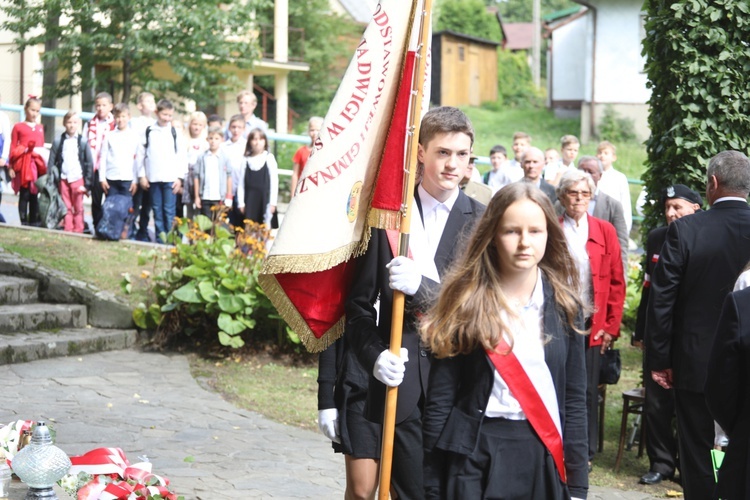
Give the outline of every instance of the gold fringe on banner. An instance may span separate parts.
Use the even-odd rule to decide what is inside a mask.
[[[337,323],[330,328],[321,338],[316,338],[305,321],[291,302],[282,288],[276,279],[274,275],[259,275],[258,282],[276,309],[298,336],[307,350],[312,353],[317,353],[323,351],[340,338],[343,333],[346,319],[342,316]]]
[[[261,274],[294,273],[308,273],[325,271],[339,264],[348,260],[353,254],[357,252],[361,245],[361,241],[354,241],[345,246],[324,254],[279,255],[269,256],[264,263]]]
[[[401,211],[396,211],[374,208],[372,208],[368,215],[368,223],[371,227],[383,229],[391,229],[398,230],[401,224],[402,216]]]

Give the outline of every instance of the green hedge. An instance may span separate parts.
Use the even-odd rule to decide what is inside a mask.
[[[652,135],[647,142],[647,170],[643,177],[651,199],[657,199],[662,188],[674,183],[683,183],[701,192],[705,186],[705,173],[708,160],[717,153],[729,149],[747,152],[750,135],[750,9],[745,0],[645,0],[644,9],[647,13],[646,32],[643,52],[647,59],[646,70],[652,94],[649,102],[651,109],[649,120]],[[664,220],[659,206],[647,207],[643,234]]]

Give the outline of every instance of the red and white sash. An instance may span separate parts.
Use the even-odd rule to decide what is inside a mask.
[[[558,424],[559,417],[555,418],[547,404],[543,400],[529,376],[519,360],[512,351],[506,341],[502,339],[496,350],[486,350],[487,354],[498,372],[510,390],[513,396],[518,402],[528,421],[552,456],[556,465],[561,480],[566,483],[566,477],[563,446],[561,431]],[[558,415],[559,409],[553,408]]]

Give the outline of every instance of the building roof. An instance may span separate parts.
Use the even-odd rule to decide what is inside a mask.
[[[541,18],[544,23],[550,23],[574,14],[578,13],[584,6],[578,5],[569,8],[556,11],[545,15]]]
[[[533,23],[503,23],[502,26],[506,41],[504,48],[506,50],[526,50],[532,48],[534,27]]]
[[[379,0],[337,0],[338,2],[355,21],[361,23],[365,24],[369,23]]]
[[[455,31],[449,30],[441,30],[443,31],[434,32],[432,35],[433,37],[438,36],[445,34],[453,36],[473,42],[487,45],[496,46],[500,45],[500,42],[495,41],[461,33]]]

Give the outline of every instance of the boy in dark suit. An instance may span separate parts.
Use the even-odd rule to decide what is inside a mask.
[[[392,489],[404,500],[423,497],[422,462],[423,457],[421,419],[431,359],[430,355],[420,343],[416,325],[417,314],[427,308],[437,295],[440,279],[454,259],[462,235],[482,213],[484,206],[466,196],[458,187],[470,160],[474,135],[473,127],[465,114],[456,108],[443,107],[430,110],[422,121],[419,136],[418,162],[423,167],[421,181],[416,190],[410,246],[413,258],[395,257],[386,232],[374,229],[366,254],[360,259],[357,278],[347,301],[345,335],[366,372],[371,374],[365,415],[371,421],[382,422],[384,408],[385,386],[399,386],[393,461]],[[406,295],[401,358],[389,352],[393,290],[399,290]],[[373,306],[380,299],[379,316]]]

